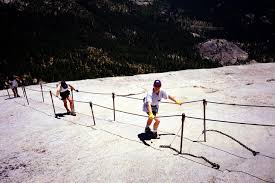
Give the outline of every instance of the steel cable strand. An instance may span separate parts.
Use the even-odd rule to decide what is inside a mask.
[[[183,102],[182,105],[184,104],[193,103],[200,102],[204,100],[195,100],[193,101]],[[164,102],[166,101],[160,103],[174,104],[176,103],[170,102]]]
[[[128,114],[138,116],[149,118],[148,117],[147,115],[144,115],[133,113],[120,110],[115,110],[119,112]],[[172,117],[176,117],[180,116],[181,118],[181,115],[170,115],[168,116],[158,116],[158,118],[165,118]],[[114,109],[108,108],[112,110]]]
[[[110,95],[113,93],[104,93],[94,92],[82,91],[78,90],[79,93],[84,93],[93,94],[106,95]],[[44,84],[43,86],[45,86],[51,88],[57,88],[55,87],[49,86]]]
[[[49,88],[55,88],[57,87],[48,86],[47,84],[43,84],[43,86],[45,86]]]
[[[216,102],[212,101],[208,101],[206,102],[215,104],[230,105],[238,106],[249,107],[255,107],[270,108],[275,108],[275,106],[271,106],[259,105],[255,105],[241,104],[230,103]]]
[[[25,87],[25,89],[32,91],[41,92],[41,90],[37,90]],[[42,90],[42,92],[49,92],[49,90],[45,91],[46,90]]]
[[[134,97],[126,96],[118,96],[121,97],[132,99],[139,100],[144,100],[139,98]]]
[[[76,113],[81,114],[86,116],[93,117],[91,115],[79,112],[80,111],[75,111]],[[30,98],[30,100],[35,101],[41,103],[40,101]],[[52,104],[45,102],[42,104],[50,105],[51,107]],[[63,109],[63,107],[55,106],[56,108]],[[57,97],[55,98],[57,98],[61,100],[61,98]]]
[[[258,126],[267,127],[275,127],[275,125],[267,124],[252,123],[239,122],[229,121],[221,120],[207,119],[206,117],[206,120],[211,121],[225,123],[239,124],[244,125]]]
[[[252,123],[236,122],[232,121],[218,120],[210,119],[206,118],[205,120],[216,122],[225,123],[235,124],[246,125],[256,126],[269,127],[275,127],[275,125],[267,124]],[[187,118],[201,120],[203,120],[203,118],[188,116],[185,117]]]
[[[147,115],[143,115],[129,112],[119,110],[115,110],[122,113],[133,115],[135,116],[146,117],[147,119],[148,116]]]
[[[96,92],[82,91],[78,90],[79,93],[86,93],[91,94],[106,95],[112,95],[112,93],[102,93]],[[138,95],[143,93],[145,92],[142,92],[138,93],[133,93],[122,95],[115,95],[121,97],[125,97],[134,95]],[[49,85],[44,85],[44,86],[52,88],[56,88],[55,87],[47,86]]]
[[[94,92],[82,91],[78,90],[79,93],[84,93],[91,94],[104,95],[112,95],[112,93],[104,93]]]
[[[179,133],[181,129],[181,125],[178,131],[175,135],[170,144],[168,145],[160,145],[160,147],[169,147],[167,146],[171,147],[172,145],[172,144],[176,138],[176,137],[180,136],[177,134]]]
[[[231,173],[232,172],[238,173],[242,173],[250,176],[260,180],[264,182],[271,183],[275,183],[274,181],[269,181],[259,177],[251,174],[243,171],[235,170],[226,169],[227,171]]]
[[[211,132],[216,132],[228,137],[233,140],[235,141],[245,148],[251,152],[252,152],[253,156],[255,156],[261,152],[257,152],[248,147],[241,142],[235,138],[218,130],[208,129],[210,130],[205,130]],[[202,131],[202,134],[206,132]]]
[[[111,108],[107,107],[97,104],[93,103],[93,105],[99,107],[111,110],[114,110]]]
[[[116,109],[115,111],[127,114],[138,116],[143,117],[147,117],[145,118],[149,117],[147,115],[143,115],[129,112],[125,111],[119,110]],[[113,108],[108,107],[93,103],[94,106],[95,104],[95,106],[111,110],[113,110]],[[170,117],[175,117],[180,116],[182,115],[171,115],[169,116],[159,116],[159,118]],[[90,102],[81,101],[75,101],[77,102],[88,103]]]
[[[124,94],[125,95],[120,94],[116,94],[116,96],[121,97],[126,97],[127,98],[129,96],[142,94],[145,92],[139,92],[141,93],[136,93]]]
[[[77,100],[73,99],[74,102],[83,103],[89,103],[91,102]]]
[[[121,97],[133,99],[138,100],[143,100],[145,99],[135,98],[137,97],[123,96],[119,96]],[[195,100],[193,101],[183,102],[183,104],[192,103],[194,103],[199,102],[204,100]],[[166,101],[160,103],[176,104],[175,103],[169,102],[164,102]]]

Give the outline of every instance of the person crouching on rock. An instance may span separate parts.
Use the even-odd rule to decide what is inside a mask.
[[[72,97],[70,95],[69,87],[71,90],[75,90],[77,92],[79,91],[75,89],[72,85],[68,84],[64,81],[64,80],[59,83],[61,84],[58,84],[56,94],[57,98],[60,94],[61,98],[62,101],[63,99],[64,106],[66,109],[68,114],[75,115],[76,115],[74,109],[74,103]],[[67,100],[69,101],[70,105],[70,110],[67,105]]]
[[[157,131],[160,121],[157,117],[156,115],[157,115],[159,107],[159,102],[160,102],[162,98],[166,99],[168,98],[176,103],[176,104],[181,105],[183,102],[180,101],[175,99],[176,98],[169,95],[163,90],[159,89],[161,88],[161,81],[159,80],[155,80],[153,85],[153,89],[147,93],[147,95],[144,99],[143,111],[147,113],[149,115],[148,118],[145,130],[145,133],[152,133],[152,138],[158,138]],[[153,120],[155,120],[155,122],[153,126],[153,131],[151,131],[150,126]]]

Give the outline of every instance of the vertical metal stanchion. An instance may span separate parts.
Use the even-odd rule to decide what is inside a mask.
[[[42,99],[44,103],[44,97],[43,92],[42,83],[40,83],[41,92],[42,94]]]
[[[55,118],[57,118],[57,117],[54,104],[52,94],[51,90],[50,93],[53,109],[54,111]]]
[[[203,133],[204,131],[204,142],[206,142],[206,108],[207,102],[204,98],[203,100],[203,112],[204,116],[203,121],[204,129]]]
[[[182,149],[183,139],[183,133],[184,127],[185,115],[186,114],[182,113],[182,123],[181,132],[181,136],[180,149],[180,155],[182,153]]]
[[[23,85],[23,90],[25,94],[25,97],[27,101],[28,105],[29,105],[28,97],[27,96],[25,87]]]
[[[73,89],[71,89],[72,99],[73,101]]]
[[[94,125],[95,126],[96,125],[94,115],[93,109],[93,105],[91,101],[90,103],[90,107],[92,112],[92,114]]]
[[[73,108],[71,109],[73,113],[74,111],[75,113],[74,104],[73,91],[73,90],[71,87],[72,100],[73,102]]]
[[[113,103],[113,110],[114,120],[115,122],[115,93],[112,93]]]
[[[10,95],[8,90],[7,88],[7,92],[10,99]]]
[[[25,94],[24,89],[24,85],[20,88],[22,88],[23,96],[26,97]]]

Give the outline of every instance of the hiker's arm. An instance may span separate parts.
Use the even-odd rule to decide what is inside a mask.
[[[176,100],[174,96],[170,96],[169,94],[168,98],[174,102],[176,103]]]
[[[58,97],[60,93],[60,85],[58,85],[57,88],[56,93],[56,97]]]
[[[179,100],[176,100],[176,98],[172,96],[169,95],[168,98],[173,101],[177,104],[181,105],[183,102]]]
[[[75,90],[77,92],[79,91],[72,86],[73,85],[67,84],[70,86],[71,90]]]
[[[152,112],[151,102],[147,102],[147,106],[148,112],[150,115]]]
[[[148,116],[149,114],[148,118],[149,116],[149,119],[153,120],[155,117],[153,113],[152,112],[151,102],[147,102]]]

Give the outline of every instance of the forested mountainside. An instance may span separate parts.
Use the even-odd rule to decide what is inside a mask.
[[[249,59],[254,59],[258,62],[274,62],[274,22],[275,7],[271,1],[264,0],[255,2],[246,0],[239,2],[235,0],[228,1],[218,0],[163,0],[147,1],[145,4],[124,0],[24,0],[1,0],[0,5],[0,14],[1,30],[0,39],[2,46],[0,56],[0,87],[2,88],[5,80],[13,75],[17,75],[23,78],[26,84],[32,84],[33,79],[49,82],[63,79],[68,80],[114,76],[187,69],[194,68],[207,68],[221,66],[208,60],[202,59],[198,53],[197,44],[212,38],[220,38],[232,41],[249,53]]]

